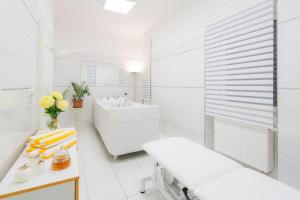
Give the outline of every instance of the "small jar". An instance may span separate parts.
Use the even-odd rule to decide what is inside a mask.
[[[45,161],[41,159],[37,159],[39,160],[36,162],[34,171],[36,176],[38,176],[44,173],[45,173]]]
[[[70,155],[68,151],[61,146],[60,150],[56,152],[54,156],[53,156],[51,168],[52,170],[56,171],[68,168],[70,166],[71,162]]]
[[[29,162],[28,160],[29,167],[34,170],[37,160],[38,162],[39,155],[38,151],[33,151],[29,153],[28,154],[28,158]]]
[[[25,164],[18,168],[15,174],[15,182],[17,183],[21,183],[25,182],[30,179],[33,175],[33,172],[31,168],[30,168],[28,163],[25,163]]]

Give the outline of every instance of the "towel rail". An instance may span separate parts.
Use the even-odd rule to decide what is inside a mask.
[[[30,90],[33,88],[25,87],[23,88],[3,88],[1,89],[0,87],[0,91],[15,91],[26,90]]]

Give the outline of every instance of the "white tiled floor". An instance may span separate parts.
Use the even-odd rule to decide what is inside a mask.
[[[140,184],[140,177],[150,173],[152,169],[153,162],[150,157],[143,152],[131,154],[124,156],[120,156],[117,160],[113,160],[111,156],[107,152],[97,131],[93,128],[86,128],[78,132],[79,138],[80,173],[80,200],[164,200],[163,196],[153,186],[150,182],[146,187],[147,192],[144,194],[139,194]]]

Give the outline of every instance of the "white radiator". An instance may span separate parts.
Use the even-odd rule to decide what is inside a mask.
[[[231,121],[215,118],[214,125],[214,146],[215,150],[229,156],[263,172],[268,173],[272,171],[274,166],[274,151],[273,153],[274,145],[274,134],[266,129],[256,127],[249,125]]]

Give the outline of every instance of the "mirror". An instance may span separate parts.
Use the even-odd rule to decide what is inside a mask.
[[[119,83],[119,70],[115,68],[105,68],[97,67],[96,72],[96,84],[99,85],[118,85]]]
[[[81,77],[82,81],[84,81],[89,85],[93,86],[102,85],[119,85],[119,69],[115,67],[107,67],[97,66],[93,65],[95,66],[82,66],[81,69]]]

